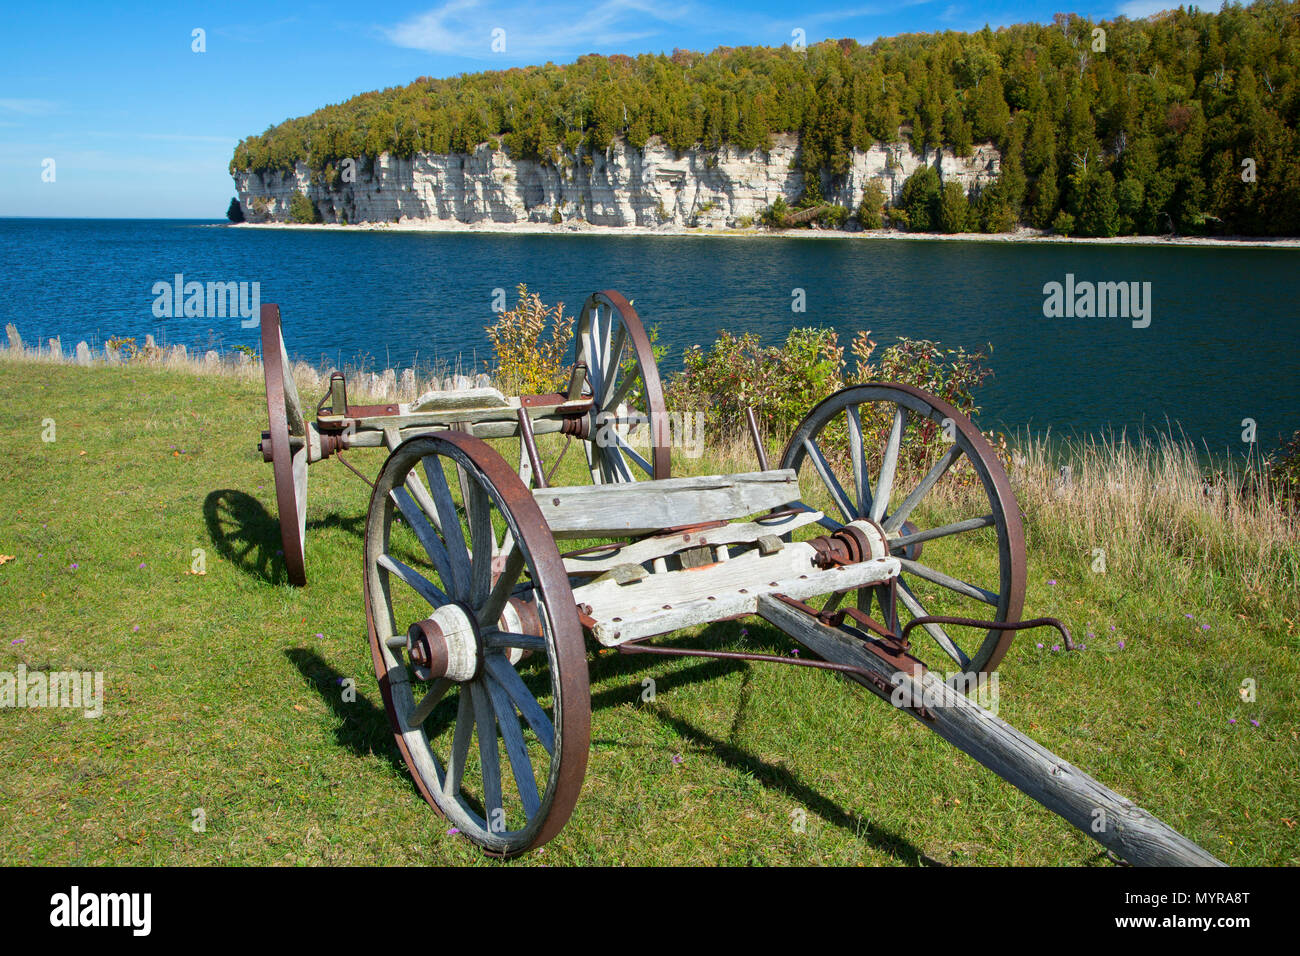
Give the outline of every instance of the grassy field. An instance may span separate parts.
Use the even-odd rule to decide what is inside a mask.
[[[4,361],[0,370],[5,466],[0,485],[0,596],[0,669],[104,671],[104,714],[95,720],[61,709],[0,709],[0,864],[491,864],[422,802],[392,742],[365,640],[360,535],[369,490],[334,460],[311,468],[307,590],[284,584],[270,468],[254,449],[266,416],[260,381],[135,366],[92,368]],[[1300,864],[1300,723],[1295,544],[1277,529],[1225,531],[1222,516],[1188,522],[1181,511],[1142,525],[1152,503],[1130,494],[1106,516],[1084,488],[1057,495],[1048,482],[1018,486],[1029,529],[1028,614],[1062,616],[1087,650],[1056,653],[1037,632],[1016,641],[1000,668],[1000,716],[1174,826],[1229,864]],[[591,652],[593,746],[582,800],[564,832],[542,850],[511,864],[625,864],[1110,865],[1102,848],[913,722],[839,677],[757,664],[621,657]],[[783,634],[755,620],[674,636],[684,644],[789,653]],[[750,470],[750,462],[714,459],[680,462],[683,471]],[[1108,547],[1108,573],[1092,572],[1094,546]],[[352,460],[373,474],[383,456],[357,451]],[[645,676],[658,685],[654,702],[640,700]],[[1252,703],[1239,693],[1246,677],[1258,687]],[[356,701],[344,702],[341,685],[355,679]],[[198,548],[207,573],[193,574]]]

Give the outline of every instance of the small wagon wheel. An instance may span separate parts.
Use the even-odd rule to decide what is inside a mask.
[[[819,403],[797,427],[783,455],[781,467],[799,471],[801,489],[822,488],[830,504],[821,523],[833,529],[852,519],[868,519],[880,525],[890,539],[891,551],[902,563],[898,593],[899,613],[919,617],[935,612],[924,596],[942,593],[966,605],[961,615],[999,622],[1018,622],[1024,602],[1026,563],[1021,515],[1006,474],[992,447],[969,419],[949,404],[913,386],[874,383],[848,387]],[[981,637],[971,629],[950,633],[938,624],[921,625],[938,649],[923,644],[913,652],[932,667],[971,673],[991,672],[998,665],[1015,634],[991,629]],[[979,482],[977,514],[921,528],[913,520],[924,521],[921,505],[930,495],[932,503],[957,480],[953,466],[966,458]],[[966,582],[954,572],[955,544],[987,554],[986,563],[997,565],[985,569],[991,587]],[[883,604],[885,587],[858,592],[859,608],[869,610],[873,594]]]
[[[584,641],[574,600],[555,542],[530,492],[503,459],[482,440],[451,431],[411,438],[397,447],[380,470],[368,509],[364,550],[364,591],[373,662],[397,744],[423,796],[468,838],[495,855],[513,855],[546,843],[562,828],[576,804],[585,772],[590,734],[590,705]],[[507,551],[494,557],[491,546],[499,526],[509,530]],[[462,475],[460,501],[453,497],[448,476]]]
[[[265,460],[272,463],[284,558],[289,581],[296,586],[305,586],[305,530],[308,454],[308,443],[305,419],[281,332],[280,311],[277,305],[266,304],[261,307],[261,340],[269,425],[259,446]]]
[[[577,359],[588,368],[588,386],[583,390],[594,398],[586,456],[593,483],[629,482],[646,477],[658,479],[670,477],[670,436],[662,390],[651,342],[633,306],[619,293],[610,289],[592,294],[583,305],[577,328]],[[635,448],[644,446],[648,458]]]

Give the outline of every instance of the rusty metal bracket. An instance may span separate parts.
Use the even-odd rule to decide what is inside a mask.
[[[1069,631],[1057,618],[1043,617],[1017,622],[994,622],[964,617],[934,615],[914,618],[903,629],[903,639],[915,627],[930,624],[977,627],[983,629],[1006,631],[1017,631],[1046,626],[1054,627],[1062,634],[1066,650],[1071,651],[1076,649]]]
[[[854,630],[861,632],[865,629],[877,637],[862,636],[862,644],[867,650],[897,670],[905,672],[918,679],[928,670],[924,663],[910,653],[910,646],[905,635],[898,635],[856,608],[849,608],[827,613],[818,611],[805,603],[777,593],[774,598],[791,607],[810,615],[826,625],[845,631],[845,618],[854,621]]]
[[[524,395],[518,397],[522,408],[547,407],[563,404],[570,400],[564,393],[551,393]]]

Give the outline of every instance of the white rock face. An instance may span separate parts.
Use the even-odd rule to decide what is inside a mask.
[[[382,153],[370,168],[363,159],[356,162],[356,181],[342,183],[336,188],[312,183],[309,169],[300,162],[294,172],[239,173],[235,178],[240,204],[248,222],[290,221],[290,200],[298,190],[307,194],[326,222],[458,221],[464,223],[551,222],[557,210],[561,221],[606,226],[675,226],[736,227],[745,216],[755,219],[780,196],[793,204],[802,193],[798,136],[774,135],[769,150],[693,149],[678,153],[653,137],[642,150],[617,140],[606,153],[592,156],[564,154],[559,167],[511,158],[483,143],[471,154],[418,154],[408,160]],[[891,202],[898,199],[904,180],[923,164],[935,167],[943,181],[957,181],[969,190],[997,179],[1001,157],[992,143],[976,146],[971,157],[957,157],[949,150],[930,150],[915,155],[907,144],[875,144],[867,152],[853,151],[849,172],[836,190],[824,177],[823,196],[856,212],[866,184],[875,179]]]

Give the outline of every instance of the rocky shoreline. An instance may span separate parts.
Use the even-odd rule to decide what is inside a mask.
[[[1269,248],[1300,248],[1300,238],[1163,236],[1137,235],[1106,238],[1065,237],[1043,230],[1024,228],[1008,233],[913,233],[887,229],[848,231],[825,229],[770,230],[763,228],[707,228],[665,225],[653,227],[625,226],[602,226],[573,222],[558,224],[527,222],[508,223],[494,222],[467,223],[451,220],[403,220],[399,222],[367,222],[345,225],[333,223],[306,224],[274,222],[230,224],[232,228],[435,233],[481,233],[494,234],[636,236],[648,237],[837,239],[898,241],[998,242],[1002,243]]]

